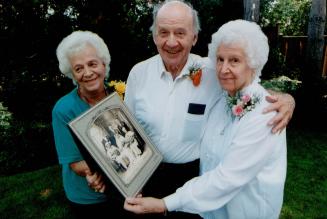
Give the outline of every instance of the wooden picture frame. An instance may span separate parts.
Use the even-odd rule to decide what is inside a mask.
[[[121,193],[125,198],[135,196],[142,188],[162,161],[162,156],[133,116],[129,111],[126,106],[117,93],[113,93],[81,115],[70,122],[69,126],[77,138],[96,162],[100,168]]]

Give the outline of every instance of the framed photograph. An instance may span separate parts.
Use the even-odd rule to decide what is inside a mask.
[[[141,189],[159,165],[162,160],[162,156],[145,133],[132,114],[128,110],[126,106],[117,93],[114,93],[109,96],[87,111],[69,123],[69,126],[78,139],[86,149],[102,170],[121,193],[125,197],[135,196]]]

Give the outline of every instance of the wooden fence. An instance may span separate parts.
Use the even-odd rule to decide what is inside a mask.
[[[287,65],[293,66],[297,66],[305,61],[305,51],[307,40],[307,36],[279,36],[279,42],[281,47],[281,51],[284,56],[284,60]],[[322,77],[326,77],[327,75],[327,47],[326,43],[327,39],[327,35],[325,35],[324,56],[323,60],[322,73]]]

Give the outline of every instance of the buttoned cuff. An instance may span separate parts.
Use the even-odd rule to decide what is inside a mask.
[[[170,195],[165,197],[165,198],[162,199],[164,200],[167,210],[170,211],[175,211],[181,207],[179,196],[177,193],[174,193]]]

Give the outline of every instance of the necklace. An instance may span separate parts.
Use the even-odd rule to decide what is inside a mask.
[[[79,87],[77,91],[79,96],[79,97],[88,104],[88,105],[93,106],[95,105],[105,97],[107,96],[107,92],[105,88],[104,88],[103,92],[102,92],[99,94],[94,95],[90,98],[83,94],[82,93]]]

